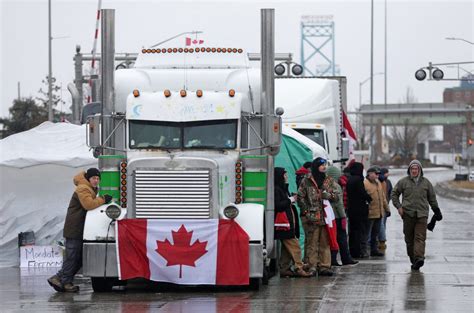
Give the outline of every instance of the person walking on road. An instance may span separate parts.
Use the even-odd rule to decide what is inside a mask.
[[[355,162],[351,165],[350,172],[350,176],[347,183],[348,210],[347,210],[349,221],[349,247],[352,258],[364,258],[368,257],[367,251],[363,251],[366,249],[366,243],[362,242],[367,238],[366,226],[368,219],[368,203],[372,200],[366,191],[364,186],[363,167],[363,163]]]
[[[309,271],[314,272],[318,271],[319,275],[324,276],[332,276],[333,272],[331,269],[331,256],[328,233],[326,229],[326,225],[324,213],[323,200],[338,201],[337,195],[334,191],[336,190],[335,181],[330,177],[326,176],[326,167],[327,161],[319,157],[313,160],[311,168],[311,173],[304,177],[298,190],[298,197],[297,202],[302,211],[301,213],[303,226],[307,240],[305,242],[305,259],[307,259]]]
[[[78,292],[80,287],[73,285],[73,278],[82,266],[83,233],[86,215],[87,211],[92,210],[111,201],[112,197],[108,194],[97,198],[98,186],[100,179],[100,171],[95,168],[90,168],[86,172],[82,171],[73,178],[73,182],[77,186],[70,201],[64,225],[63,235],[65,238],[65,258],[61,269],[58,273],[47,280],[51,287],[60,292]]]
[[[288,176],[286,170],[277,166],[274,170],[275,194],[274,202],[275,204],[275,239],[280,240],[282,244],[281,249],[280,262],[280,277],[309,277],[313,275],[303,270],[302,254],[298,239],[300,235],[299,228],[299,220],[298,213],[294,205],[297,195],[290,196],[288,189]],[[295,270],[291,271],[291,261],[293,261]]]
[[[399,214],[403,220],[403,229],[407,251],[409,257],[412,265],[411,268],[417,270],[424,265],[425,255],[425,243],[426,239],[427,223],[430,206],[434,213],[434,218],[438,221],[442,221],[442,214],[437,201],[434,189],[430,181],[423,176],[423,171],[421,163],[416,159],[410,162],[407,172],[408,175],[397,182],[392,192],[391,197],[393,205],[397,208]],[[402,194],[402,202],[398,199]]]
[[[388,205],[390,202],[390,198],[393,187],[391,182],[388,178],[389,172],[388,168],[381,168],[380,170],[379,179],[385,192]],[[390,217],[390,214],[386,214],[382,219],[380,226],[380,229],[378,237],[378,250],[385,254],[387,247],[386,243],[387,239],[386,232],[386,222],[388,217]]]
[[[364,182],[364,187],[372,200],[369,205],[367,229],[367,237],[366,241],[370,246],[370,256],[384,256],[384,254],[378,250],[378,243],[377,239],[380,231],[380,226],[382,218],[387,215],[390,215],[390,211],[387,202],[385,193],[381,184],[378,179],[380,172],[379,168],[374,166],[367,170],[367,176]]]

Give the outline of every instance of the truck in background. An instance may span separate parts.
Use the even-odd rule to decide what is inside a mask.
[[[334,162],[339,162],[347,160],[349,156],[349,141],[341,135],[343,132],[342,111],[346,109],[347,105],[346,98],[346,77],[284,77],[277,77],[275,84],[275,106],[283,108],[285,112],[282,116],[283,124],[293,129],[320,145],[326,150],[330,160]]]

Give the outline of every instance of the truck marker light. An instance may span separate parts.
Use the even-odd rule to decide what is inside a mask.
[[[236,186],[236,191],[241,191],[242,189],[242,187],[240,186]]]
[[[126,174],[122,174],[121,177],[122,180],[125,180],[126,178]]]
[[[198,46],[195,50],[197,53],[200,52],[200,48]]]
[[[234,89],[230,89],[229,91],[229,95],[230,97],[234,97],[235,95],[235,90]]]
[[[166,53],[167,52],[165,48],[164,50],[163,48],[162,53]]]
[[[229,53],[232,53],[232,48],[227,48],[227,52]]]
[[[236,179],[241,179],[241,174],[236,174]]]
[[[186,97],[186,90],[181,90],[180,93],[181,97]]]
[[[242,53],[243,51],[243,49],[238,49],[238,53]]]
[[[236,172],[239,173],[241,173],[241,169],[239,166],[237,169],[236,167]]]
[[[186,53],[188,53],[189,49],[187,48],[185,48],[184,51]]]
[[[191,47],[189,50],[189,53],[193,53],[194,51],[193,47],[192,49]]]
[[[221,48],[217,48],[217,52],[220,53],[222,52],[222,49]]]
[[[143,54],[146,53],[146,49],[142,49],[142,52]]]
[[[183,48],[179,48],[178,51],[180,53],[181,53],[185,50]]]
[[[127,191],[127,188],[124,184],[121,188],[122,191]]]
[[[225,53],[227,52],[227,49],[226,48],[222,48],[222,52]]]
[[[236,182],[237,185],[241,185],[241,180],[237,179]]]
[[[156,49],[157,54],[158,53],[161,53],[161,49]]]
[[[132,91],[134,92],[133,93],[134,97],[139,97],[140,95],[139,91],[136,89]]]
[[[171,47],[170,49],[169,47],[167,50],[168,53],[171,53],[172,51]]]
[[[212,53],[214,53],[218,50],[215,48],[213,48],[211,49]]]
[[[175,53],[179,50],[177,48],[173,48],[173,53]]]
[[[233,53],[237,53],[238,50],[235,48],[233,49],[232,50]]]
[[[197,97],[202,97],[203,93],[203,91],[201,90],[197,90],[196,93]]]
[[[151,51],[152,53],[156,53],[156,49],[152,49]]]
[[[211,48],[207,47],[209,48],[206,48],[206,52],[209,52],[207,53],[211,52]]]
[[[170,90],[166,89],[164,92],[164,96],[166,97],[170,97],[171,95],[171,94]]]

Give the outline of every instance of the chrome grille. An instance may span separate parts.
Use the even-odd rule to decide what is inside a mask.
[[[209,170],[135,170],[135,198],[136,218],[178,219],[186,218],[201,219],[207,219],[210,215],[210,190],[211,186]]]

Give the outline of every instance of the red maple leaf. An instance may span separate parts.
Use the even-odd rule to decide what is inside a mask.
[[[166,237],[165,241],[161,241],[157,240],[157,253],[167,260],[166,266],[180,265],[179,278],[182,278],[182,266],[185,265],[195,267],[195,262],[207,252],[206,248],[207,244],[207,241],[201,242],[197,240],[190,246],[193,231],[188,232],[182,224],[177,232],[172,231],[174,246]]]

